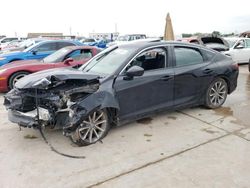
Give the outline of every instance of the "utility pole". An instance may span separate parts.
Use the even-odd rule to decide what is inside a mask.
[[[117,23],[115,23],[115,33],[117,33]]]
[[[70,25],[69,30],[70,35],[72,35],[72,29]]]

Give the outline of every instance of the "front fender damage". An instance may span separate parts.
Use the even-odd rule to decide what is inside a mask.
[[[83,99],[81,99],[74,103],[71,103],[68,107],[66,111],[61,111],[57,114],[61,114],[56,118],[57,120],[57,125],[55,126],[59,126],[63,124],[63,122],[67,122],[68,123],[64,123],[63,129],[66,134],[70,133],[75,130],[80,123],[92,112],[98,109],[111,108],[119,109],[119,105],[112,92],[102,91],[98,91],[94,93]]]
[[[55,87],[43,89],[34,88],[21,90],[19,89],[15,89],[5,95],[5,100],[4,104],[9,112],[9,120],[20,125],[20,126],[38,128],[41,126],[48,126],[51,128],[57,127],[62,128],[65,135],[70,135],[70,133],[76,129],[83,119],[87,117],[93,110],[107,108],[112,108],[119,109],[119,106],[112,89],[108,90],[107,89],[103,90],[100,87],[99,79],[98,82],[93,82],[89,84],[78,84],[74,81],[67,83],[67,85],[63,84]]]

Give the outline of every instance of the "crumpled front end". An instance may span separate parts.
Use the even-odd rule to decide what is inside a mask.
[[[14,89],[5,95],[5,99],[4,104],[8,111],[8,116],[10,121],[18,124],[23,127],[31,127],[36,128],[40,126],[48,126],[52,128],[59,127],[65,129],[65,130],[70,129],[78,124],[81,119],[89,111],[80,105],[79,105],[84,99],[88,97],[99,89],[99,80],[98,79],[90,81],[92,83],[87,83],[83,81],[79,80],[67,80],[60,84],[44,88],[36,88]]]

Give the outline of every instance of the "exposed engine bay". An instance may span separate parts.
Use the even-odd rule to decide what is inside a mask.
[[[7,94],[6,93],[4,104],[8,110],[9,114],[9,119],[13,122],[18,124],[23,127],[29,127],[48,126],[52,128],[58,127],[63,128],[65,134],[70,133],[78,124],[82,117],[87,113],[87,109],[80,105],[80,102],[90,95],[98,90],[100,85],[98,79],[85,80],[77,79],[59,80],[54,77],[49,78],[51,79],[44,78],[35,84],[33,88],[18,89],[16,88],[12,90]]]

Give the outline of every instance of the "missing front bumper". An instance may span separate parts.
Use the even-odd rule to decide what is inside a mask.
[[[38,120],[37,109],[33,109],[35,110],[27,112],[22,112],[14,110],[8,110],[8,117],[11,122],[19,124],[20,126],[27,127],[36,127],[39,125]],[[50,121],[51,117],[48,110],[40,107],[38,107],[39,113],[39,120],[46,122]]]

